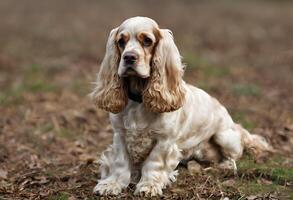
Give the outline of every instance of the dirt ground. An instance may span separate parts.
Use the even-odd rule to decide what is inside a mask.
[[[140,15],[153,18],[164,28],[168,28],[173,31],[178,47],[187,66],[185,77],[186,81],[204,89],[225,105],[235,121],[240,123],[250,131],[264,136],[276,150],[275,154],[259,159],[255,159],[247,153],[237,164],[239,169],[237,176],[222,172],[211,166],[195,175],[191,175],[185,166],[179,166],[180,174],[176,182],[164,190],[164,195],[156,199],[220,199],[226,197],[233,199],[293,199],[293,49],[293,2],[284,0],[274,1],[191,1],[96,1],[92,0],[78,1],[1,0],[0,5],[0,199],[48,199],[55,200],[94,199],[145,199],[133,195],[134,185],[130,187],[117,197],[93,197],[92,190],[99,176],[97,160],[100,154],[111,142],[112,131],[106,113],[96,109],[87,95],[93,87],[92,83],[99,68],[98,64],[104,56],[106,39],[109,31],[128,17]]]

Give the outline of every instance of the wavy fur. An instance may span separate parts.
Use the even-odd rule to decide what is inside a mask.
[[[185,97],[185,91],[182,86],[183,66],[181,62],[181,58],[178,50],[174,42],[171,31],[162,29],[160,31],[161,38],[158,43],[153,57],[152,64],[152,72],[147,86],[143,94],[143,101],[146,106],[150,111],[158,113],[168,112],[173,111],[179,109],[183,105]]]
[[[117,70],[118,63],[120,59],[120,56],[116,46],[115,39],[117,32],[118,28],[114,28],[110,33],[108,40],[106,49],[106,53],[101,65],[100,69],[94,90],[91,95],[91,96],[95,103],[98,107],[112,113],[119,113],[124,109],[127,104],[127,100],[128,98],[126,92],[125,86],[122,80],[118,75]]]

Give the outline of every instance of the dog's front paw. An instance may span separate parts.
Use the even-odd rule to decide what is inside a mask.
[[[112,179],[103,179],[105,180],[100,180],[96,186],[94,187],[93,192],[94,194],[107,195],[119,195],[117,194],[121,193],[122,189],[125,188],[119,181]]]
[[[153,181],[142,181],[137,184],[136,189],[134,194],[136,195],[141,194],[153,196],[160,195],[162,195],[162,186],[158,184]]]

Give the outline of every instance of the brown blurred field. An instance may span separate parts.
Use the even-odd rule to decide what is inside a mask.
[[[99,176],[96,160],[102,151],[111,141],[111,128],[108,122],[107,113],[96,109],[86,94],[91,92],[100,61],[104,57],[105,44],[109,31],[120,24],[126,18],[139,15],[153,18],[164,28],[170,28],[173,32],[179,49],[187,66],[185,77],[187,81],[205,90],[218,99],[226,106],[236,122],[242,123],[248,130],[264,136],[274,147],[277,151],[274,155],[256,160],[247,153],[238,163],[239,171],[237,177],[213,169],[204,171],[197,175],[191,175],[184,165],[179,167],[180,174],[176,182],[164,191],[164,196],[156,199],[220,199],[226,197],[233,199],[293,199],[293,193],[293,2],[284,0],[276,1],[193,1],[189,0],[181,1],[96,1],[92,0],[78,1],[1,0],[0,5],[0,199],[50,199],[54,200],[77,199],[108,199],[92,196],[92,190]],[[132,185],[118,197],[108,197],[112,199],[144,199],[132,195],[134,188]]]

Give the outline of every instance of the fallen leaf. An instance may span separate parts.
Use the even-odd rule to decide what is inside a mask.
[[[0,169],[0,178],[5,179],[7,178],[8,172],[5,170],[4,169]]]
[[[254,200],[258,198],[259,197],[255,195],[251,195],[247,197],[247,200]]]
[[[229,186],[230,187],[235,185],[235,180],[234,179],[231,179],[227,180],[221,183],[225,186]]]
[[[191,161],[189,161],[187,165],[187,167],[189,171],[189,173],[193,175],[197,174],[201,172],[201,168],[200,164],[193,160]]]

